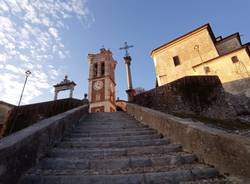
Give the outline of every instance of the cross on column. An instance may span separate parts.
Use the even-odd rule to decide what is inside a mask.
[[[133,101],[134,91],[132,84],[132,79],[130,67],[131,61],[132,60],[130,56],[129,57],[128,49],[133,47],[133,45],[128,45],[126,41],[125,43],[125,46],[120,48],[120,50],[125,50],[125,56],[124,58],[126,70],[127,82],[128,86],[128,90],[126,90],[126,92],[128,95],[128,100],[129,102]]]
[[[129,56],[128,49],[129,51],[129,48],[135,47],[132,45],[128,45],[126,41],[124,44],[124,47],[121,47],[120,50],[125,50],[125,56]]]

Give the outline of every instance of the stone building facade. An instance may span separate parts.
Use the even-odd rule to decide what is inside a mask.
[[[216,38],[209,24],[206,24],[192,31],[153,50],[151,54],[154,62],[156,73],[157,82],[159,86],[166,84],[186,76],[203,75],[217,75],[221,81],[225,90],[230,93],[235,94],[245,94],[250,98],[250,43],[242,44],[239,33],[233,34],[224,38],[220,36]]]
[[[90,54],[88,55],[89,67],[89,89],[88,96],[90,105],[89,110],[91,112],[112,112],[116,111],[115,100],[115,85],[116,87],[115,78],[115,70],[116,64],[117,62],[113,59],[111,51],[104,48],[101,48],[100,53],[94,54]]]

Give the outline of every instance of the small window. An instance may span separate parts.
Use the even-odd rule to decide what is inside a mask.
[[[239,60],[237,56],[232,56],[234,57],[231,57],[232,62],[235,63],[239,62]]]
[[[179,56],[174,56],[173,59],[175,67],[176,66],[180,65],[180,61]]]
[[[204,70],[206,74],[210,72],[210,67],[206,66],[205,65]]]

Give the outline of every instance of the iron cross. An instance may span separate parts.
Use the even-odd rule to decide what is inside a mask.
[[[125,56],[129,56],[128,49],[134,47],[133,45],[128,45],[126,41],[124,44],[124,47],[118,48],[121,50],[125,50]]]

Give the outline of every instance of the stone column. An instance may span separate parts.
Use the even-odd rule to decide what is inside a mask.
[[[109,62],[105,62],[105,76],[110,75],[110,63]]]
[[[75,89],[71,88],[70,89],[70,93],[69,98],[72,98],[73,96],[73,90]]]
[[[94,65],[92,64],[90,64],[89,73],[89,77],[90,79],[93,78],[94,69]]]
[[[125,56],[124,59],[126,68],[126,72],[127,80],[128,90],[126,90],[126,91],[128,95],[128,100],[129,102],[133,101],[134,92],[132,84],[132,79],[130,67],[131,61],[132,60],[130,56]]]
[[[126,70],[127,81],[128,89],[132,89],[133,88],[132,85],[132,80],[130,67],[131,61],[131,57],[129,56],[125,56],[127,57],[124,57],[125,62]]]
[[[54,98],[54,100],[57,100],[58,92],[59,91],[55,91]]]

